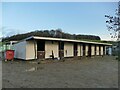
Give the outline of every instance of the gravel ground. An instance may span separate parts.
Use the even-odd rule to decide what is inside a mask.
[[[0,59],[0,90],[2,89],[2,61]]]
[[[118,61],[114,59],[116,58],[111,56],[106,56],[104,57],[85,58],[79,59],[66,59],[64,62],[60,61],[54,61],[45,63],[45,61],[41,62],[43,63],[38,64],[38,61],[17,61],[19,60],[14,61],[2,62],[2,71],[3,69],[2,75],[3,73],[2,80],[2,87],[5,88],[117,88],[118,86]]]

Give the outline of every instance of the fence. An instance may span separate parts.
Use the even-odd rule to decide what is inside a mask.
[[[5,51],[10,49],[13,50],[13,46],[11,45],[1,45],[0,48],[0,58],[3,59],[4,59],[5,55],[4,57],[5,54]]]

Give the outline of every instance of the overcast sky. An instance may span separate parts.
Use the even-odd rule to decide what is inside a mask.
[[[107,30],[105,20],[106,22],[105,14],[112,15],[114,15],[115,11],[115,10],[117,7],[117,2],[55,2],[43,2],[45,3],[39,2],[3,2],[2,5],[2,22],[3,34],[10,35],[16,34],[19,33],[23,33],[33,31],[38,29],[40,30],[44,30],[48,29],[48,30],[60,28],[65,32],[73,34],[82,34],[95,35],[100,36],[102,40],[111,40],[109,33]]]

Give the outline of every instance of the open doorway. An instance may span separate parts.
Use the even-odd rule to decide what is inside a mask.
[[[83,44],[83,56],[85,56],[85,44]]]
[[[41,40],[38,40],[37,43],[37,57],[38,59],[42,59],[45,58],[45,41]]]
[[[91,44],[89,44],[88,49],[88,56],[91,57]]]
[[[64,42],[59,42],[59,55],[60,59],[64,57]]]
[[[94,50],[96,56],[96,51],[97,53],[96,48],[96,44],[95,47],[95,52]]]
[[[103,55],[105,55],[105,46],[103,46]]]
[[[101,55],[101,46],[99,44],[99,55]]]
[[[78,51],[77,47],[77,43],[74,43],[74,56],[77,56]]]

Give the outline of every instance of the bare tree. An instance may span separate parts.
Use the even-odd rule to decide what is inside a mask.
[[[117,38],[115,39],[120,40],[120,0],[118,3],[118,9],[116,9],[115,14],[115,16],[105,15],[105,18],[106,16],[108,20],[106,22],[107,25],[106,25],[108,29],[108,31],[110,31],[111,38]]]
[[[105,18],[106,16],[108,20],[106,22],[107,25],[106,25],[108,29],[108,31],[110,31],[111,38],[116,38],[117,40],[117,46],[118,50],[117,48],[118,52],[118,59],[120,62],[120,0],[118,3],[118,8],[116,9],[115,16],[105,15]]]

